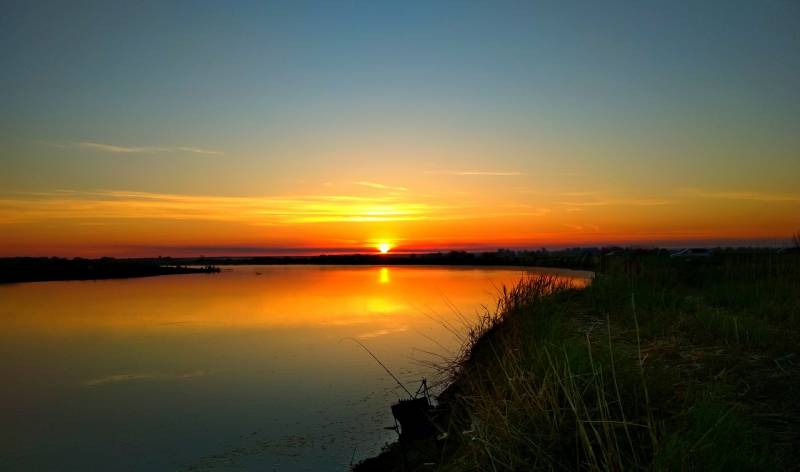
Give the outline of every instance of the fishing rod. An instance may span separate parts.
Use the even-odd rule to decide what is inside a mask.
[[[362,343],[358,340],[352,337],[346,337],[341,340],[349,340],[354,342],[362,348],[382,367],[401,388],[408,394],[409,398],[414,399],[415,397],[390,370],[387,366],[383,364],[377,356],[368,348]]]

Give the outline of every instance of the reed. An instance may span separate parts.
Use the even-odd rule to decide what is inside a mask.
[[[405,470],[779,470],[797,468],[800,437],[800,363],[798,323],[800,319],[800,260],[796,254],[737,254],[700,262],[675,261],[663,256],[638,260],[635,275],[626,270],[599,273],[585,290],[572,288],[550,276],[526,277],[515,286],[502,289],[497,305],[484,313],[470,331],[459,355],[439,366],[448,386],[439,396],[442,426],[448,433],[439,443],[436,456],[405,463]]]
[[[598,344],[598,325],[592,324],[583,332],[570,324],[582,322],[560,316],[560,307],[571,303],[576,296],[576,291],[546,276],[523,279],[516,287],[504,291],[496,311],[484,314],[478,326],[470,335],[470,343],[451,369],[454,388],[443,393],[444,401],[455,405],[451,427],[457,439],[445,448],[447,458],[444,470],[482,469],[491,470],[522,470],[532,468],[548,470],[601,469],[618,469],[631,464],[644,466],[652,448],[655,426],[646,413],[645,402],[631,404],[631,397],[646,397],[646,383],[632,382],[620,373],[635,370],[631,361],[623,368],[617,366],[625,360],[615,358],[610,332],[605,344]]]

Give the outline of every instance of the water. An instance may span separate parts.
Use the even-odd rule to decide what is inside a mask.
[[[345,470],[351,462],[374,454],[396,434],[383,428],[393,424],[389,407],[403,392],[350,337],[362,341],[411,388],[432,372],[423,363],[456,352],[466,329],[462,319],[472,320],[482,304],[493,306],[499,286],[513,284],[523,274],[520,269],[388,267],[242,266],[216,273],[118,280],[30,283],[0,286],[0,470]],[[580,283],[588,274],[569,271],[551,271]]]

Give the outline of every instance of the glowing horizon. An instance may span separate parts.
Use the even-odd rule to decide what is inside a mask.
[[[456,249],[477,250],[629,244],[667,245],[705,241],[710,245],[729,245],[738,240],[745,245],[782,244],[792,232],[792,226],[776,224],[759,228],[731,225],[719,230],[726,222],[712,219],[691,228],[680,220],[680,214],[704,212],[702,207],[717,208],[731,201],[749,206],[750,218],[763,218],[763,209],[784,209],[787,222],[800,199],[800,195],[744,192],[712,193],[682,189],[667,198],[618,197],[589,193],[569,195],[537,195],[536,204],[527,199],[512,203],[487,203],[462,197],[459,203],[441,197],[434,203],[425,203],[409,194],[349,195],[333,194],[256,197],[225,197],[159,194],[126,191],[58,192],[21,193],[0,199],[0,216],[7,231],[0,236],[2,256],[29,255],[103,256],[311,254],[315,253],[398,252],[419,252]],[[639,214],[636,226],[620,218],[620,209],[628,215]],[[619,232],[601,230],[612,223],[627,230]],[[51,231],[60,232],[54,244]],[[650,228],[642,224],[650,218]]]

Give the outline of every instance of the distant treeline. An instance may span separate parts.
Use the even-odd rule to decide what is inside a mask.
[[[137,277],[176,274],[219,272],[219,265],[373,265],[496,266],[554,267],[572,269],[637,273],[641,272],[644,261],[649,268],[657,261],[666,261],[676,258],[685,260],[686,264],[710,266],[717,265],[768,265],[770,270],[781,272],[781,266],[798,258],[800,248],[769,249],[761,248],[716,248],[707,250],[701,259],[690,253],[685,256],[674,250],[655,248],[590,247],[558,250],[516,250],[502,249],[491,252],[456,251],[415,254],[366,254],[298,256],[212,257],[173,258],[169,257],[130,259],[102,258],[98,259],[34,258],[29,257],[0,258],[0,283],[55,280],[83,280]]]
[[[441,265],[464,266],[525,266],[552,267],[588,270],[601,270],[607,263],[613,265],[622,260],[655,259],[670,258],[679,251],[662,248],[584,247],[558,250],[519,250],[501,249],[490,252],[478,252],[456,251],[413,254],[365,254],[298,256],[210,257],[178,258],[165,257],[145,260],[149,262],[186,265],[388,265]],[[714,248],[707,251],[711,255],[706,262],[713,263],[728,260],[755,257],[762,261],[763,256],[780,257],[798,251],[794,249],[741,248]]]
[[[592,269],[599,261],[600,249],[579,249],[552,251],[543,250],[531,251],[518,251],[502,249],[494,252],[478,252],[456,251],[414,254],[359,254],[337,255],[299,256],[217,257],[179,258],[165,258],[151,259],[147,261],[175,264],[202,265],[326,265],[440,265],[463,266],[533,266],[581,269]]]
[[[44,258],[21,257],[17,258],[0,258],[0,283],[70,280],[85,280],[142,277],[162,275],[219,272],[218,268],[212,266],[198,267],[187,267],[183,265],[168,264],[142,260],[120,259],[109,258],[93,259],[76,258],[72,259],[60,258]]]

